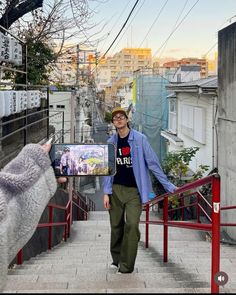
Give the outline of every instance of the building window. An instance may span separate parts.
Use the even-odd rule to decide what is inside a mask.
[[[177,103],[176,99],[171,99],[169,102],[169,117],[168,124],[169,124],[168,128],[171,132],[175,134],[177,133],[176,118],[177,117],[176,112],[176,103]]]
[[[58,108],[65,109],[65,105],[57,105],[56,107]]]
[[[206,142],[206,137],[205,122],[206,118],[205,109],[200,107],[197,107],[189,105],[182,105],[181,128],[182,133],[203,144],[207,143]]]
[[[181,74],[179,74],[181,73],[177,74],[177,83],[180,83],[181,81]]]
[[[48,107],[53,109],[54,107],[55,106],[51,105]]]

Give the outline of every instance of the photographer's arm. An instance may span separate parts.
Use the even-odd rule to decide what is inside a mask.
[[[17,157],[7,164],[0,173],[0,261],[0,291],[3,289],[6,279],[9,264],[16,255],[19,250],[27,243],[32,236],[43,212],[50,199],[55,193],[57,186],[55,177],[48,154],[51,146],[49,144],[42,146],[35,144],[27,144],[22,150]],[[65,182],[67,178],[60,178],[59,182]]]

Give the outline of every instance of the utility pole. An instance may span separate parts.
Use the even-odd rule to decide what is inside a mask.
[[[74,143],[75,141],[75,102],[76,92],[75,88],[73,88],[71,94],[71,114],[70,135],[70,143]],[[72,219],[72,213],[73,205],[72,207],[73,193],[74,179],[73,177],[69,177],[69,182],[68,182],[70,207],[70,225],[71,225],[73,220]]]
[[[79,44],[77,44],[77,50],[76,55],[77,53],[77,58],[76,63],[77,61],[76,68],[76,86],[78,86],[79,82],[78,84],[79,80],[79,50],[80,52],[79,48]]]

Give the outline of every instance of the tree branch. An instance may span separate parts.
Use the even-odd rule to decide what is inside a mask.
[[[30,12],[38,8],[42,7],[43,3],[43,0],[25,0],[25,1],[18,5],[10,5],[19,2],[17,1],[11,1],[14,3],[10,3],[7,10],[6,11],[2,16],[0,20],[0,25],[7,29],[17,20],[29,12]]]

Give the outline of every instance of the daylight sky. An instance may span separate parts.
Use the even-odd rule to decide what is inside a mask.
[[[217,49],[217,39],[218,31],[224,27],[236,21],[236,0],[139,0],[137,5],[125,27],[116,41],[106,56],[112,55],[119,51],[125,47],[133,47],[137,48],[144,47],[148,47],[152,49],[153,56],[159,58],[172,57],[176,58],[189,57],[201,57],[206,54],[208,58],[212,58]],[[100,37],[101,41],[97,43],[97,50],[102,53],[106,52],[125,22],[136,0],[101,0],[101,3],[95,1],[92,6],[96,12],[93,21],[100,23],[101,32],[95,36]]]

